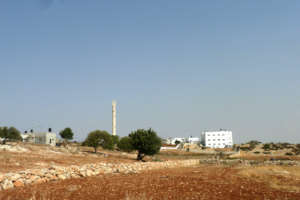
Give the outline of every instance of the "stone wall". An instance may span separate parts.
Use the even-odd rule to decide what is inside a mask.
[[[187,166],[191,166],[199,164],[199,159],[194,159],[192,160],[169,161],[161,162],[142,162],[114,164],[110,163],[104,163],[88,164],[81,166],[71,166],[67,167],[57,166],[53,166],[48,168],[38,169],[30,169],[23,171],[12,173],[0,174],[0,191],[8,189],[15,187],[19,187],[30,184],[36,184],[51,181],[82,177],[95,176],[102,174],[113,173],[137,173],[145,170],[149,170],[167,168],[182,167]]]

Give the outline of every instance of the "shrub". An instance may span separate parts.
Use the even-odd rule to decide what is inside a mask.
[[[270,150],[270,145],[271,144],[267,143],[263,145],[263,149],[266,151]]]
[[[138,151],[137,160],[143,160],[144,156],[147,155],[153,155],[159,152],[162,144],[161,140],[157,135],[155,131],[150,128],[150,129],[146,130],[142,129],[139,129],[130,133],[129,136],[130,140],[131,138],[131,143],[134,149]]]
[[[134,148],[132,144],[131,139],[127,136],[122,138],[121,139],[117,145],[120,150],[126,152],[131,152],[135,149]]]
[[[89,146],[94,148],[96,154],[97,151],[97,149],[100,145],[103,149],[113,149],[113,143],[111,135],[107,132],[106,131],[96,130],[97,131],[90,132],[88,136],[84,142],[85,145]]]
[[[286,153],[285,154],[285,155],[290,156],[294,155],[292,154],[294,153],[288,152]]]

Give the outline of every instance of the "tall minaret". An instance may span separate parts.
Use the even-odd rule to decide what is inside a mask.
[[[116,103],[117,105],[116,101],[112,101],[112,135],[116,135]]]

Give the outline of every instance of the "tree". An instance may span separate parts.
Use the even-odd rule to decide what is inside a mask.
[[[22,140],[22,138],[19,130],[18,130],[14,127],[6,128],[8,127],[0,127],[0,136],[3,140],[3,144],[5,144],[7,140]]]
[[[181,143],[180,141],[176,140],[175,143],[176,146]]]
[[[113,143],[111,135],[107,132],[106,131],[96,130],[97,131],[90,132],[84,143],[88,146],[93,147],[95,151],[95,154],[97,151],[97,149],[100,145],[103,149],[113,149]]]
[[[117,145],[120,150],[126,152],[132,152],[134,150],[134,146],[133,148],[131,140],[127,135],[126,137],[122,137],[119,142],[118,145]]]
[[[74,135],[71,128],[66,128],[59,133],[62,139],[63,138],[65,140],[72,140]]]
[[[18,130],[14,127],[10,127],[8,130],[8,136],[7,138],[11,140],[22,140],[22,138],[19,130]]]
[[[137,160],[143,160],[144,156],[147,155],[153,155],[159,152],[161,147],[162,142],[160,138],[157,135],[155,131],[150,128],[151,129],[146,130],[142,129],[139,129],[130,133],[129,136],[130,140],[131,138],[131,143],[134,149],[138,151]]]
[[[0,138],[2,138],[3,139],[2,144],[5,144],[6,142],[6,140],[8,136],[8,128],[6,127],[0,127]]]
[[[113,146],[114,146],[118,145],[119,141],[119,136],[115,135],[111,135],[112,140],[113,144]]]

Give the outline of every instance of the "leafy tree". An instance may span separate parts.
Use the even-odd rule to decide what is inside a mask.
[[[63,138],[65,140],[72,140],[74,135],[74,134],[71,128],[66,128],[59,133],[62,139]]]
[[[90,132],[84,143],[88,146],[93,147],[95,151],[95,153],[97,152],[97,148],[100,146],[104,149],[113,149],[113,143],[111,135],[107,132],[106,131],[96,130],[97,131]]]
[[[181,143],[180,141],[176,140],[175,143],[176,146]]]
[[[143,159],[145,155],[153,155],[159,152],[161,147],[162,143],[161,139],[157,136],[156,132],[150,128],[151,129],[146,130],[142,129],[139,129],[130,133],[129,136],[130,140],[131,138],[131,143],[134,149],[138,151],[137,160],[141,160]]]
[[[0,138],[4,139],[3,140],[2,143],[5,144],[6,142],[6,140],[8,136],[8,128],[6,127],[0,127]]]
[[[112,137],[113,146],[116,146],[119,142],[119,136],[115,135],[110,136]]]
[[[3,144],[5,144],[7,140],[22,140],[22,138],[19,130],[18,130],[14,127],[6,128],[8,127],[0,127],[0,136],[3,140]]]
[[[122,151],[128,152],[132,152],[134,150],[134,146],[133,148],[131,140],[127,135],[126,137],[122,137],[119,142],[117,146],[118,146],[118,148]]]
[[[8,136],[7,138],[11,140],[22,140],[22,138],[19,130],[18,130],[14,127],[10,127],[8,130]]]

